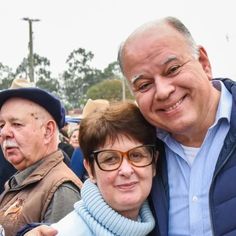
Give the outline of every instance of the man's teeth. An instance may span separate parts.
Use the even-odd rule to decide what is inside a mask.
[[[182,103],[183,99],[180,99],[177,103],[170,107],[164,110],[166,111],[167,111],[167,112],[175,109]]]

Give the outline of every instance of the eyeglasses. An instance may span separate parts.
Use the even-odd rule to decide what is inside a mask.
[[[121,165],[123,161],[124,156],[125,156],[130,164],[136,167],[145,167],[151,165],[154,159],[154,158],[156,151],[155,145],[142,145],[131,149],[125,152],[122,152],[118,150],[114,150],[110,149],[94,151],[91,156],[94,157],[95,160],[99,168],[104,171],[110,171],[117,170]]]

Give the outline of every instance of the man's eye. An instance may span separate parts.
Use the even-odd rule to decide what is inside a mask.
[[[180,70],[181,66],[182,65],[176,65],[174,66],[173,66],[169,68],[168,69],[166,73],[167,77],[169,74],[170,76],[173,75],[177,74]]]
[[[136,92],[137,91],[142,93],[147,91],[152,87],[153,83],[149,82],[144,82],[146,83],[142,83],[136,84],[134,87]]]
[[[0,124],[0,134],[4,126],[4,124]]]
[[[22,125],[19,123],[13,123],[13,126],[16,127],[20,127]]]

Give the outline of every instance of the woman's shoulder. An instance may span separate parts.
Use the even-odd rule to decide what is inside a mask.
[[[77,236],[85,236],[83,235],[89,236],[93,236],[92,232],[91,231],[86,223],[81,217],[81,216],[74,211],[73,211],[67,215],[58,222],[54,224],[50,225],[54,228],[58,230],[58,232],[57,236],[72,236],[70,235]]]

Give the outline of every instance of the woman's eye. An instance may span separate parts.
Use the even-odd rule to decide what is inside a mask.
[[[115,156],[108,156],[104,158],[102,162],[102,163],[107,164],[112,164],[117,163],[118,160],[119,162],[119,157]]]
[[[137,152],[135,153],[130,154],[129,159],[134,162],[139,162],[143,160],[146,156],[143,154],[145,153]]]

